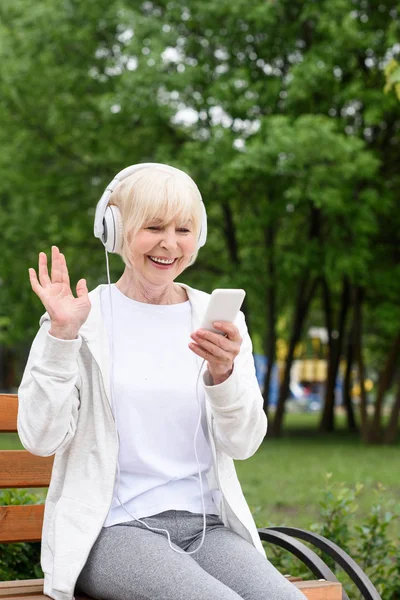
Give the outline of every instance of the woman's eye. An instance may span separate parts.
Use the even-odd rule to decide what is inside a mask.
[[[161,226],[148,226],[147,225],[146,230],[155,231],[159,231],[163,229],[163,227]],[[176,230],[180,233],[189,233],[190,231],[190,229],[183,227],[179,228]]]

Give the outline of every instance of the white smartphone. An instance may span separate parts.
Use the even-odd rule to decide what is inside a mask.
[[[214,328],[213,326],[213,322],[222,321],[234,322],[242,304],[246,293],[243,289],[216,289],[212,292],[202,323],[201,328],[224,335],[221,331]]]

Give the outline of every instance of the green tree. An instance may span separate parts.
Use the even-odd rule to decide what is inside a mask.
[[[64,249],[75,280],[85,275],[91,288],[104,278],[103,256],[91,232],[95,204],[106,183],[125,165],[142,161],[164,161],[188,169],[198,183],[207,205],[210,227],[210,238],[195,267],[184,276],[189,283],[208,290],[218,286],[243,286],[248,290],[246,312],[256,348],[268,354],[270,378],[278,336],[286,338],[289,348],[273,431],[278,436],[282,430],[292,357],[309,321],[326,325],[329,335],[329,367],[321,429],[334,428],[334,388],[341,358],[348,362],[345,393],[351,423],[351,366],[358,368],[362,392],[361,425],[364,438],[382,440],[382,406],[398,370],[396,348],[400,326],[398,256],[400,223],[396,207],[398,191],[399,121],[397,96],[383,93],[385,65],[398,54],[399,21],[396,1],[344,0],[260,2],[252,3],[209,0],[188,3],[157,0],[135,5],[122,0],[79,3],[75,0],[57,4],[46,0],[32,7],[27,0],[4,0],[0,8],[0,77],[3,95],[0,99],[2,195],[0,221],[4,235],[1,244],[2,259],[1,314],[9,319],[8,344],[33,335],[40,310],[28,286],[27,267],[35,264],[38,252],[55,243]],[[368,419],[367,394],[363,386],[366,368],[380,375],[373,419]],[[389,422],[396,433],[396,402]],[[122,268],[115,257],[113,270]],[[268,385],[264,394],[268,408]]]

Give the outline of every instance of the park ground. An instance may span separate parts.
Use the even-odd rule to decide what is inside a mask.
[[[400,499],[400,480],[399,476],[400,454],[400,445],[388,446],[369,446],[362,443],[357,436],[348,434],[345,430],[343,420],[338,418],[338,430],[331,434],[317,434],[319,414],[287,414],[283,438],[277,439],[266,439],[255,455],[245,461],[236,461],[236,467],[243,490],[258,526],[287,525],[307,528],[319,519],[319,506],[326,484],[326,475],[330,473],[329,483],[337,491],[341,485],[354,489],[357,484],[364,485],[356,501],[359,507],[354,518],[361,521],[378,501],[383,502],[393,511],[398,511]],[[394,524],[392,533],[394,538],[400,534],[399,518]]]

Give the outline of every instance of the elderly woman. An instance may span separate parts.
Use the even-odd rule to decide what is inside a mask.
[[[76,284],[76,298],[71,291],[66,261],[56,246],[52,248],[50,275],[45,253],[39,255],[38,277],[34,269],[29,269],[31,287],[47,309],[33,344],[19,391],[18,431],[24,447],[39,456],[56,455],[45,507],[41,562],[45,577],[44,593],[56,600],[72,600],[76,591],[101,600],[229,600],[300,599],[305,597],[276,570],[266,558],[234,468],[233,459],[244,459],[256,452],[266,432],[266,419],[254,369],[252,347],[242,312],[234,323],[222,322],[216,326],[224,335],[198,329],[210,295],[174,281],[193,262],[205,238],[206,216],[198,188],[189,176],[173,167],[151,164],[131,167],[108,191],[105,224],[100,214],[103,242],[122,255],[126,269],[115,285],[101,285],[89,293],[84,278]]]

